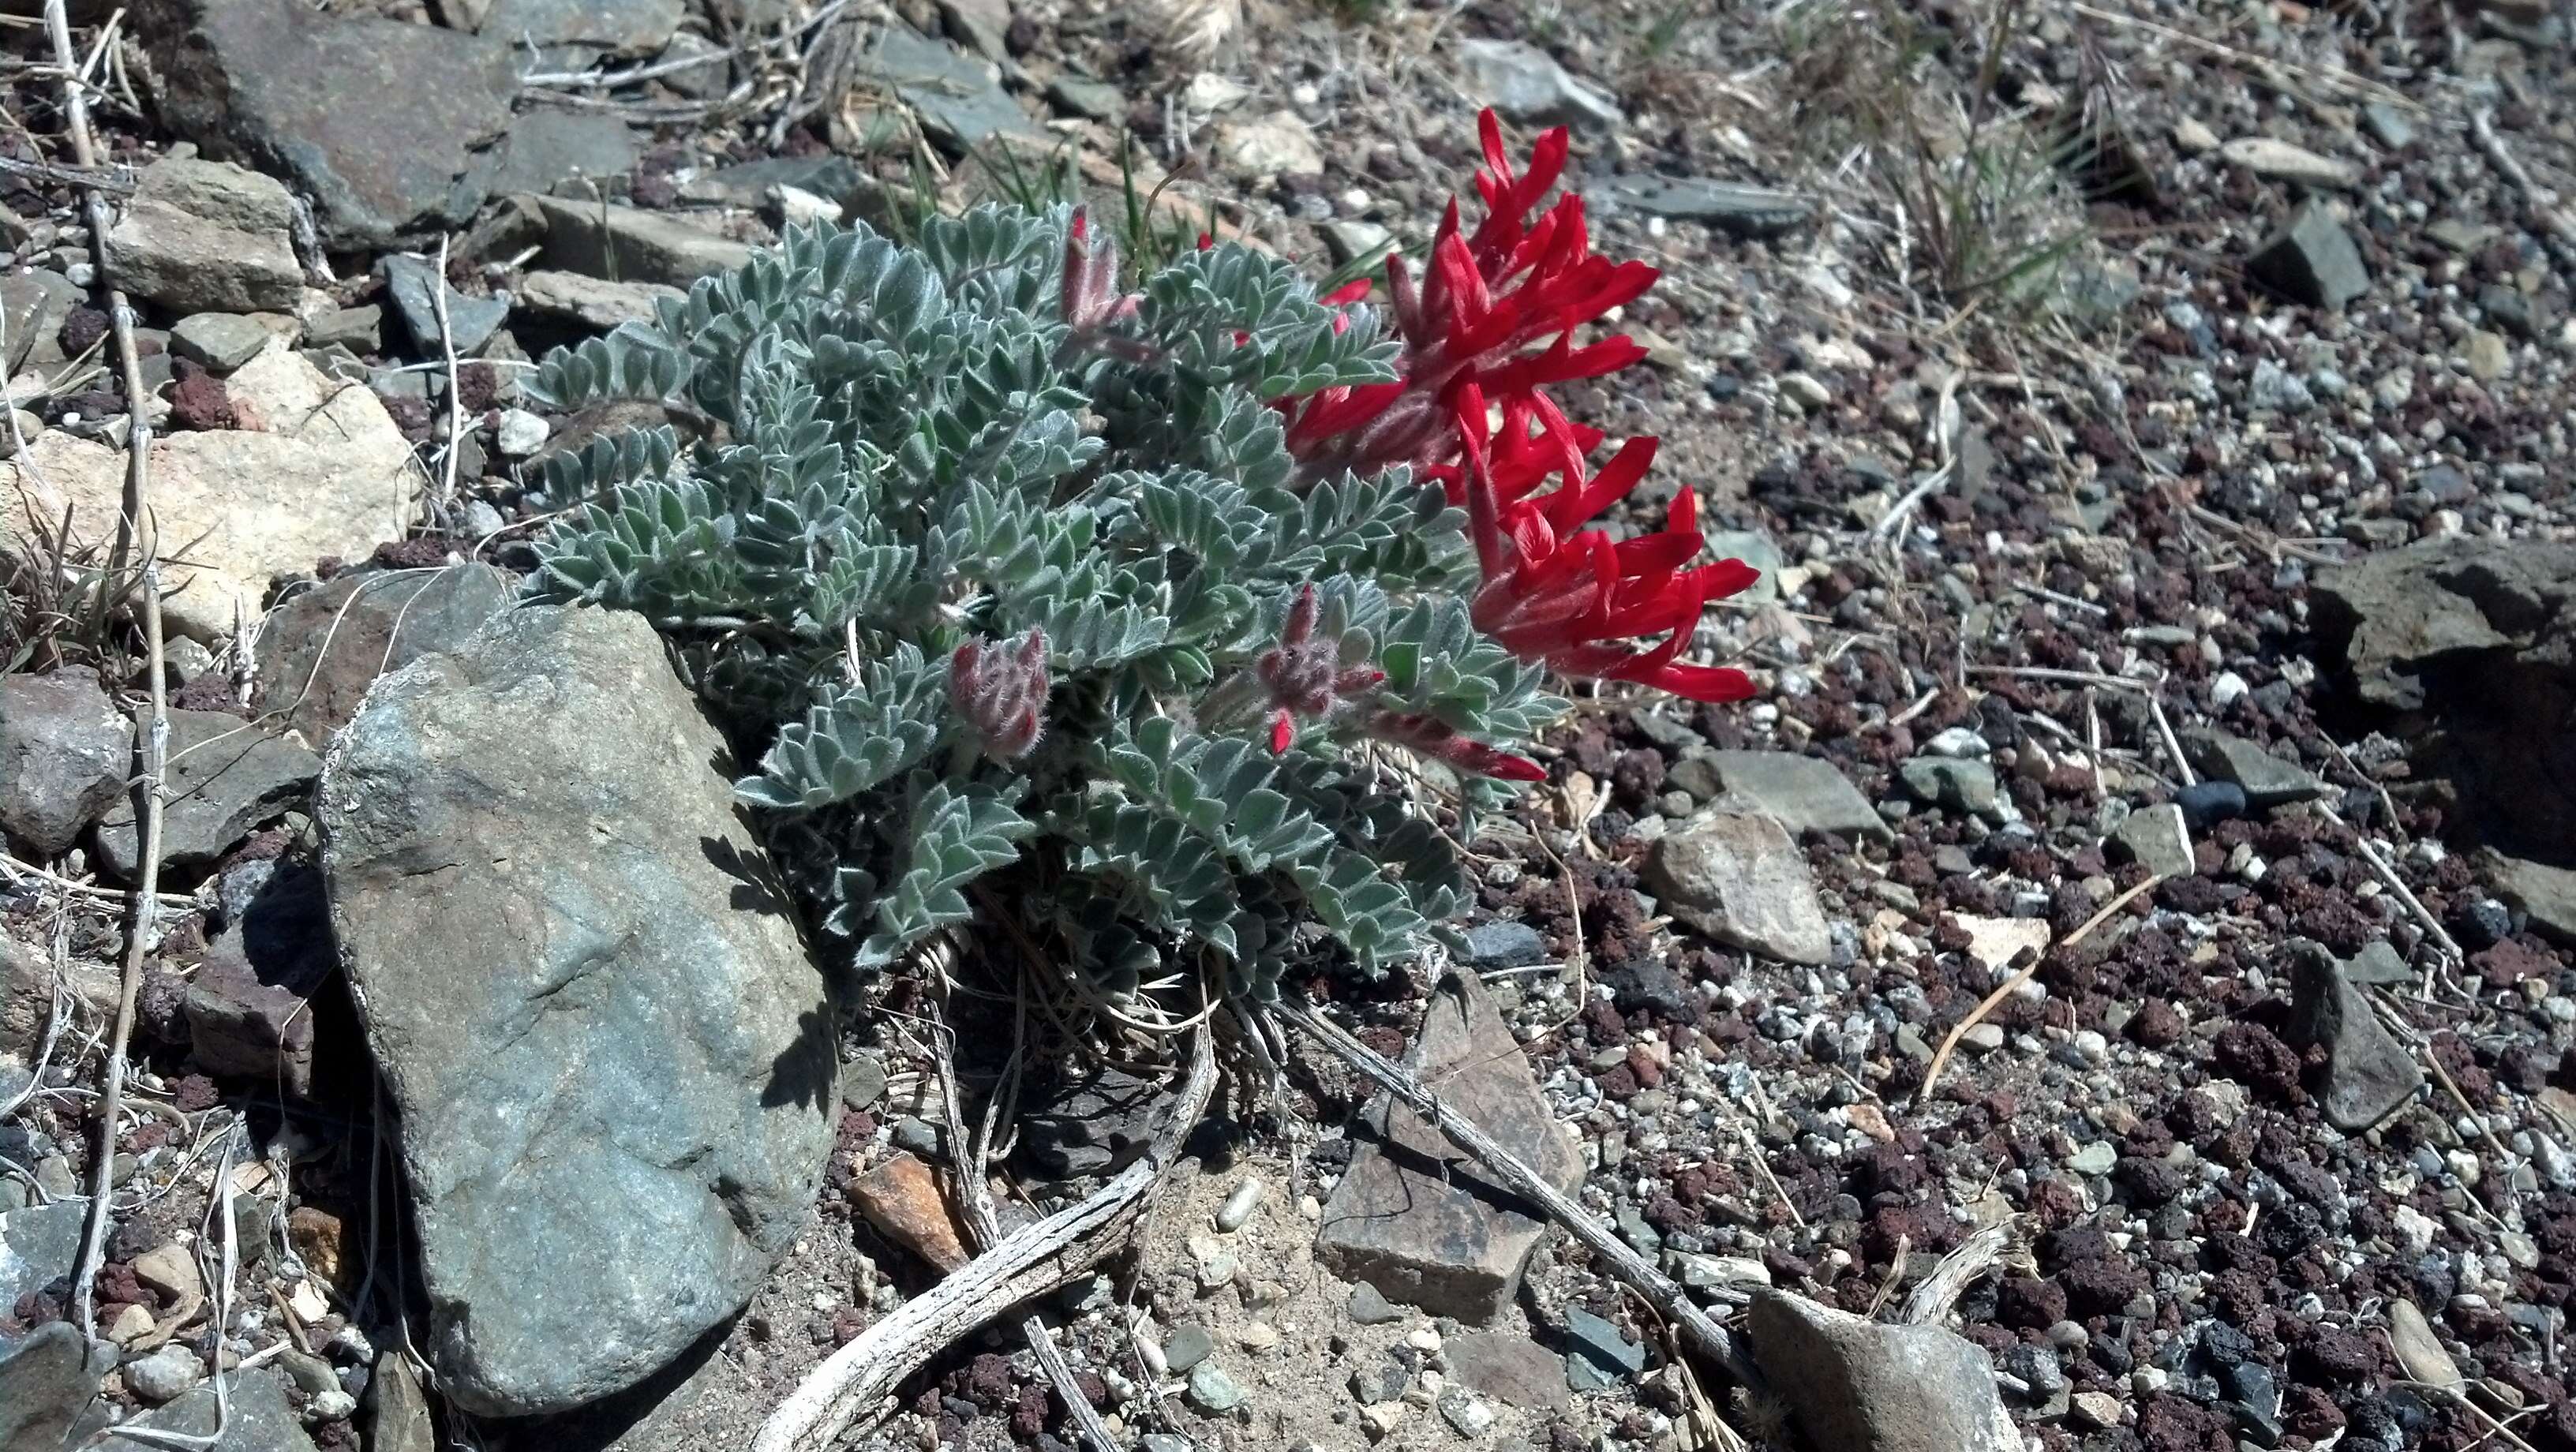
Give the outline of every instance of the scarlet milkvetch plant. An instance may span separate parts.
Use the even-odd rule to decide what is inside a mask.
[[[1568,419],[1545,390],[1636,363],[1635,343],[1583,334],[1652,284],[1654,269],[1593,254],[1580,196],[1558,192],[1568,138],[1549,131],[1517,172],[1492,115],[1482,118],[1481,220],[1469,231],[1453,202],[1420,269],[1392,260],[1379,306],[1368,283],[1321,297],[1289,262],[1237,244],[1206,245],[1129,282],[1114,243],[1077,209],[988,207],[926,224],[909,247],[860,228],[810,228],[638,323],[546,359],[533,388],[556,407],[651,398],[700,421],[690,445],[670,426],[603,438],[546,466],[544,494],[573,510],[542,542],[532,595],[643,611],[760,769],[736,783],[822,927],[872,966],[976,914],[966,888],[988,872],[1014,879],[985,901],[1112,997],[1145,993],[1179,959],[1235,994],[1266,997],[1291,965],[1340,961],[1367,971],[1412,952],[1470,897],[1447,838],[1399,790],[1390,763],[1448,777],[1470,811],[1545,773],[1515,749],[1562,711],[1548,674],[1633,682],[1712,702],[1749,694],[1744,675],[1684,659],[1706,603],[1751,581],[1742,564],[1704,561],[1694,496],[1682,490],[1659,529],[1623,534],[1604,521],[1646,473],[1656,442],[1632,439],[1601,459],[1602,434]]]

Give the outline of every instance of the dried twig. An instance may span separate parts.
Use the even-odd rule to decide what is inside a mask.
[[[1999,1261],[2013,1238],[2009,1223],[1985,1226],[1948,1253],[1913,1290],[1897,1319],[1908,1325],[1932,1325],[1945,1319],[1966,1287]]]
[[[1101,1260],[1144,1213],[1153,1192],[1208,1103],[1216,1075],[1209,1031],[1203,1027],[1194,1036],[1193,1061],[1169,1120],[1159,1129],[1148,1152],[1087,1199],[1006,1237],[835,1352],[799,1384],[762,1425],[751,1452],[820,1452],[912,1372],[950,1344],[1013,1305],[1060,1288]]]
[[[2576,270],[2576,221],[2558,208],[2556,196],[2538,184],[2508,150],[2494,128],[2491,112],[2481,107],[2470,115],[2470,134],[2481,152],[2522,198],[2528,224],[2564,269]]]
[[[129,413],[125,490],[116,551],[111,557],[109,579],[121,577],[129,550],[140,548],[140,614],[146,632],[150,717],[138,745],[142,766],[136,778],[140,870],[121,970],[119,1002],[107,1055],[90,1203],[74,1276],[75,1318],[86,1334],[95,1335],[95,1285],[110,1216],[110,1189],[143,957],[155,938],[168,732],[163,625],[160,613],[157,538],[148,518],[147,475],[151,433],[131,307],[108,262],[104,245],[111,223],[105,195],[86,179],[81,188],[93,255],[105,292]],[[66,115],[75,156],[83,171],[97,172],[98,160],[63,0],[46,0],[45,18],[57,64],[63,73]]]
[[[2353,828],[2329,807],[2316,803],[2317,813],[2350,836],[2375,873],[2409,910],[2418,922],[2455,963],[2465,963],[2467,954],[2380,854],[2375,844],[2364,834]]]
[[[1555,1188],[1466,1117],[1448,1106],[1415,1076],[1362,1043],[1307,1004],[1283,1000],[1275,1010],[1286,1021],[1304,1030],[1434,1127],[1473,1158],[1506,1189],[1538,1207],[1601,1260],[1617,1278],[1646,1299],[1664,1318],[1682,1327],[1685,1338],[1741,1385],[1758,1390],[1765,1386],[1758,1370],[1726,1330],[1687,1298],[1681,1286],[1664,1275],[1598,1219]]]
[[[456,501],[460,445],[463,434],[461,399],[461,384],[449,309],[447,273],[451,238],[442,233],[436,260],[436,275],[430,288],[443,356],[447,390],[447,439],[443,457],[440,490],[436,504],[437,519],[443,522]]]
[[[1916,1098],[1917,1105],[1928,1101],[1943,1069],[1967,1031],[1983,1021],[2006,997],[2032,978],[2046,959],[2046,953],[2035,953],[2032,960],[1997,987],[1946,1034],[1932,1061]],[[2075,929],[2057,947],[2072,947],[2163,878],[2151,876],[2126,890]]]

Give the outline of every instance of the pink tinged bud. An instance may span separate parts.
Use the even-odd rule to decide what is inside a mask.
[[[987,754],[1002,760],[1017,759],[1032,750],[1043,733],[1044,710],[1050,688],[1045,637],[1034,628],[1018,642],[988,649],[986,640],[966,641],[952,656],[949,685],[952,708],[979,738]]]
[[[1067,233],[1061,285],[1061,308],[1065,322],[1078,332],[1101,328],[1134,312],[1136,300],[1121,296],[1117,290],[1118,254],[1114,241],[1105,235],[1096,239],[1091,236],[1086,211],[1078,208],[1073,214]]]

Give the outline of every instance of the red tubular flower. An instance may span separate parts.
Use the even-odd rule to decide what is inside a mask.
[[[1597,472],[1586,474],[1584,439],[1545,398],[1531,396],[1505,404],[1506,434],[1498,447],[1488,438],[1484,393],[1473,384],[1461,390],[1454,406],[1465,460],[1454,494],[1462,494],[1483,580],[1470,605],[1476,626],[1516,655],[1568,675],[1639,682],[1707,703],[1744,699],[1754,691],[1743,672],[1679,662],[1708,601],[1737,593],[1754,583],[1757,573],[1737,559],[1689,568],[1704,546],[1693,492],[1677,492],[1664,530],[1619,542],[1585,525],[1632,490],[1655,454],[1656,439],[1633,439]],[[1607,642],[1665,634],[1662,644],[1640,651]],[[1551,475],[1559,485],[1543,495],[1534,490]]]
[[[1459,208],[1453,200],[1432,243],[1429,267],[1419,281],[1401,257],[1389,257],[1386,278],[1396,330],[1404,342],[1399,383],[1324,390],[1292,408],[1288,445],[1312,470],[1371,469],[1400,461],[1433,466],[1456,456],[1433,407],[1402,408],[1413,394],[1440,405],[1467,383],[1480,382],[1498,394],[1613,372],[1643,358],[1643,349],[1622,335],[1577,348],[1571,333],[1648,291],[1659,272],[1641,261],[1613,262],[1592,253],[1582,197],[1568,193],[1531,218],[1564,169],[1570,139],[1562,127],[1541,135],[1526,172],[1515,175],[1491,110],[1479,116],[1486,165],[1475,177],[1487,214],[1472,233],[1463,232]]]
[[[1254,672],[1268,696],[1272,709],[1270,742],[1273,753],[1284,753],[1293,740],[1298,717],[1320,718],[1329,715],[1339,704],[1375,687],[1385,679],[1384,671],[1371,667],[1341,667],[1339,638],[1314,634],[1321,610],[1313,584],[1303,586],[1284,625],[1279,644],[1263,652],[1255,659]]]
[[[1050,689],[1046,637],[1034,626],[1018,644],[989,647],[983,638],[963,643],[952,656],[949,678],[951,706],[980,739],[986,754],[1007,761],[1023,756],[1035,747],[1043,731],[1043,715]]]
[[[1533,762],[1463,736],[1430,715],[1381,711],[1369,719],[1367,734],[1442,761],[1459,770],[1509,781],[1536,782],[1545,780],[1545,771]]]

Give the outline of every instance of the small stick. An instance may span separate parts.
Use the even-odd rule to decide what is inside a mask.
[[[1208,1029],[1195,1033],[1193,1061],[1169,1120],[1158,1131],[1148,1152],[1084,1200],[1006,1237],[833,1353],[789,1393],[758,1431],[750,1452],[821,1452],[930,1357],[1010,1307],[1061,1287],[1108,1255],[1115,1235],[1136,1222],[1188,1133],[1203,1112],[1214,1087],[1216,1066]]]
[[[1912,1292],[1898,1318],[1906,1325],[1934,1325],[1945,1319],[1966,1287],[1998,1261],[2012,1238],[2009,1224],[1984,1226],[1946,1255]]]
[[[104,244],[111,225],[106,200],[96,185],[84,180],[82,190],[93,255],[106,295],[129,412],[128,461],[117,545],[108,578],[121,576],[128,548],[139,547],[142,561],[137,579],[147,645],[150,715],[138,745],[142,766],[136,781],[140,871],[121,968],[119,1001],[106,1063],[97,1152],[82,1243],[73,1269],[75,1319],[86,1334],[95,1336],[95,1286],[110,1217],[110,1189],[143,957],[155,936],[168,734],[163,625],[160,612],[157,536],[148,519],[148,465],[151,437],[131,306],[108,263]],[[95,173],[99,166],[63,0],[46,0],[45,18],[57,64],[63,73],[66,115],[76,158],[83,170]]]
[[[2394,892],[2437,943],[2456,962],[2466,962],[2466,954],[2393,869],[2380,855],[2374,843],[2366,836],[2346,823],[2330,808],[2319,805],[2316,809],[2321,816],[2350,835],[2365,858],[2385,885]]]
[[[2537,185],[2525,168],[2512,156],[2494,129],[2491,113],[2482,107],[2471,114],[2470,132],[2480,151],[2522,198],[2529,226],[2536,231],[2563,268],[2576,268],[2576,223],[2555,210],[2556,197]]]
[[[1798,1228],[1805,1229],[1807,1225],[1794,1203],[1769,1167],[1750,1128],[1738,1123],[1737,1130],[1753,1163]]]
[[[1915,1101],[1918,1106],[1928,1101],[1941,1072],[1966,1032],[1985,1019],[2004,999],[2035,975],[2045,959],[2045,953],[2035,953],[2032,961],[1999,985],[1947,1034],[1935,1054]],[[2058,947],[2073,947],[2096,928],[2163,879],[2153,875],[2123,892],[2067,936]]]
[[[2184,756],[2177,739],[2161,707],[2157,693],[2153,689],[2142,693],[2166,750],[2171,755],[2184,787],[2195,785],[2198,779]]]
[[[450,237],[442,232],[431,291],[443,355],[447,381],[448,427],[438,502],[438,522],[444,522],[456,498],[460,446],[462,434],[461,386],[447,298]]]
[[[1307,1004],[1283,1000],[1275,1009],[1281,1017],[1307,1032],[1436,1128],[1512,1192],[1540,1208],[1604,1261],[1616,1277],[1649,1301],[1662,1316],[1681,1327],[1686,1338],[1746,1388],[1760,1390],[1765,1384],[1758,1370],[1729,1333],[1687,1298],[1681,1286],[1659,1271],[1595,1217],[1560,1192],[1471,1121],[1448,1106],[1411,1073],[1366,1046]]]

